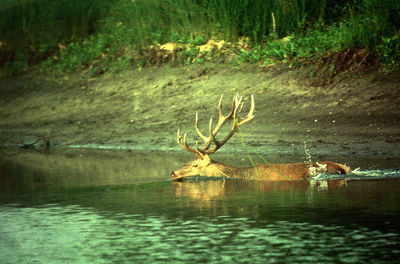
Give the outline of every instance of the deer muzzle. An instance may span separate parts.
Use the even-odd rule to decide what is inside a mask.
[[[175,173],[175,171],[172,171],[171,174],[172,179],[175,181],[181,181],[182,180],[182,176],[180,176]]]

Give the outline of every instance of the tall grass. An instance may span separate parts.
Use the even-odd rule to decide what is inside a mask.
[[[233,40],[240,36],[245,36],[249,37],[254,41],[264,41],[266,36],[273,34],[281,36],[302,28],[308,23],[312,23],[320,18],[323,19],[324,14],[327,6],[315,0],[301,0],[297,1],[293,0],[276,0],[272,1],[254,0],[245,0],[241,1],[229,0],[216,0],[212,1],[204,0],[199,0],[196,2],[210,14],[210,22],[214,30],[222,34],[225,39]],[[272,24],[272,12],[276,19],[276,29]]]
[[[128,54],[134,50],[140,50],[157,43],[174,42],[192,42],[201,43],[212,37],[233,41],[237,40],[241,37],[249,37],[255,49],[245,54],[238,54],[245,60],[264,60],[269,57],[275,60],[284,60],[296,57],[318,56],[329,50],[337,50],[349,48],[361,48],[376,49],[382,58],[382,62],[394,65],[399,65],[400,51],[392,50],[399,46],[400,14],[400,1],[382,0],[362,0],[344,1],[322,0],[172,0],[44,0],[3,0],[0,9],[0,68],[6,68],[12,73],[44,60],[52,56],[60,59],[45,63],[53,66],[62,63],[65,67],[58,65],[62,69],[72,69],[109,54],[115,57]],[[289,45],[279,45],[272,41],[290,35],[292,39]],[[68,46],[68,50],[63,52],[59,47],[60,44]]]
[[[115,0],[106,1],[88,0],[84,1],[74,0],[59,0],[55,1],[41,0],[2,0],[0,11],[0,35],[2,40],[6,40],[14,45],[21,46],[28,44],[52,45],[56,42],[63,41],[68,41],[72,38],[83,38],[98,31],[98,22],[100,18],[106,16],[111,4],[118,2]]]
[[[118,0],[103,1],[91,0],[82,1],[76,0],[59,0],[55,1],[41,0],[2,0],[0,7],[0,49],[0,68],[5,67],[10,74],[26,69],[30,65],[40,62],[56,51],[57,45],[61,43],[65,43],[75,41],[80,41],[99,31],[99,19],[107,15],[111,5]]]
[[[161,43],[169,41],[179,42],[193,38],[197,35],[209,35],[208,15],[204,9],[193,1],[187,0],[138,0],[134,1],[121,1],[112,8],[109,16],[103,19],[101,33],[113,35],[116,40],[121,41],[126,44],[142,48],[155,43]]]

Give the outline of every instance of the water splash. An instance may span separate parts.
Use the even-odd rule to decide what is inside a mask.
[[[311,155],[308,148],[307,149],[307,144],[305,140],[304,142],[304,149],[306,156],[306,161],[303,162],[306,163],[312,163]]]
[[[386,169],[368,169],[364,170],[357,168],[357,169],[352,171],[349,175],[350,177],[362,179],[385,178],[400,178],[400,168]]]
[[[317,162],[315,164],[316,166],[311,165],[313,164],[308,165],[308,167],[309,175],[314,178],[324,174],[327,172],[327,164],[321,164]]]
[[[384,169],[364,169],[356,168],[346,175],[329,175],[325,173],[319,173],[311,179],[316,180],[320,180],[341,179],[375,179],[396,178],[400,178],[400,168]]]
[[[313,163],[312,160],[311,155],[308,148],[307,149],[307,144],[305,140],[304,143],[304,149],[306,156],[306,161],[303,162],[306,163],[310,163],[308,166],[309,175],[314,179],[316,179],[322,175],[327,171],[327,165],[325,164],[321,164],[317,162],[315,162],[316,167],[311,163]]]

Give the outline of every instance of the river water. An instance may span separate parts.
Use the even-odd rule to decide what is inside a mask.
[[[169,177],[169,171],[180,166],[187,157],[176,154],[133,152],[90,152],[68,151],[61,153],[24,152],[2,154],[0,161],[0,263],[392,263],[400,260],[400,168],[363,168],[347,177],[324,177],[308,182],[267,182],[227,180],[172,182]]]

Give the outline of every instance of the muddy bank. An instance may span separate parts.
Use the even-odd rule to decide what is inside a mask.
[[[117,75],[104,75],[91,79],[86,72],[57,77],[32,72],[21,77],[0,79],[0,144],[3,148],[34,147],[66,148],[75,147],[168,150],[181,151],[176,143],[176,132],[178,128],[188,133],[188,142],[193,144],[198,139],[194,130],[195,112],[199,113],[199,126],[206,134],[209,117],[217,118],[217,106],[220,95],[224,94],[224,111],[228,112],[232,95],[238,92],[244,96],[245,104],[243,112],[248,111],[250,94],[254,94],[256,107],[254,119],[245,125],[241,131],[250,152],[279,156],[294,155],[304,160],[306,148],[315,160],[321,160],[331,156],[342,157],[339,161],[345,163],[346,159],[358,158],[396,159],[400,157],[400,77],[375,72],[352,74],[343,74],[322,82],[320,78],[312,77],[311,68],[294,69],[280,68],[262,69],[256,66],[235,67],[222,64],[204,64],[179,67],[166,66],[141,70],[129,70]],[[243,153],[242,139],[235,135],[219,152]]]

